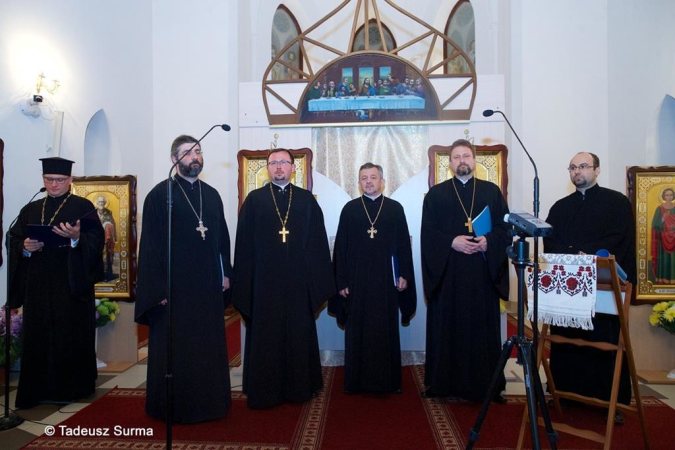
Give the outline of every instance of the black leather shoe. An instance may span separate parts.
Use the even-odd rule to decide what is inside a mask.
[[[401,394],[402,392],[403,391],[399,388],[399,389],[394,390],[393,389],[392,394]]]
[[[614,423],[616,425],[623,425],[625,422],[625,418],[623,412],[618,410],[615,412]]]
[[[499,393],[493,396],[492,402],[498,404],[505,404],[509,401],[500,393]]]

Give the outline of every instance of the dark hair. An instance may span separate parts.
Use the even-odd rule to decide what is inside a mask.
[[[675,190],[672,188],[665,188],[661,196],[664,201],[665,199],[665,193],[669,191],[673,194],[674,198],[675,196]]]
[[[599,158],[596,154],[589,152],[587,153],[592,157],[593,163],[594,168],[599,168],[600,166],[600,162]]]
[[[197,144],[199,141],[193,137],[188,135],[179,135],[173,142],[171,146],[171,157],[177,157],[178,149],[181,145],[188,143]]]
[[[359,168],[359,174],[361,172],[360,171],[375,168],[377,169],[382,179],[383,177],[383,170],[382,166],[374,164],[370,162],[368,162],[364,164]]]
[[[271,150],[267,156],[266,162],[269,163],[269,159],[271,155],[275,153],[284,152],[288,154],[290,158],[292,165],[294,162],[294,157],[290,151],[286,149],[273,149],[275,150]]]
[[[465,139],[459,139],[452,143],[450,150],[451,155],[455,148],[460,147],[466,147],[470,149],[475,159],[476,153],[476,151],[474,145],[469,141]]]

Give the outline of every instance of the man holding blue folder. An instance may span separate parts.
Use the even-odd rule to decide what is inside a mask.
[[[497,366],[501,351],[499,298],[508,299],[509,288],[506,249],[511,243],[507,226],[501,219],[508,211],[508,206],[498,186],[490,182],[476,179],[474,175],[476,166],[475,149],[468,140],[458,140],[451,145],[450,162],[454,177],[431,188],[424,200],[421,235],[422,267],[425,294],[427,301],[427,326],[425,380],[426,390],[421,394],[424,398],[455,396],[471,401],[482,401],[487,392],[491,377]],[[494,400],[500,403],[506,401],[499,393]],[[505,378],[501,375],[501,388],[505,388]]]
[[[94,284],[102,278],[103,231],[94,206],[89,200],[73,194],[70,189],[72,161],[57,157],[42,159],[44,185],[47,194],[44,198],[30,203],[23,208],[15,225],[10,230],[10,253],[9,308],[23,307],[24,329],[21,368],[16,403],[17,408],[29,408],[41,403],[67,403],[94,394],[96,377]]]

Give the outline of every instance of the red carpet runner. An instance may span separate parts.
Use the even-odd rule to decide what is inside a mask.
[[[369,449],[460,449],[465,447],[469,429],[475,421],[480,405],[451,399],[422,399],[419,395],[423,378],[423,366],[414,366],[403,369],[403,393],[399,395],[347,395],[342,392],[343,368],[324,368],[325,390],[315,399],[305,404],[290,404],[267,410],[251,410],[246,407],[244,395],[233,393],[233,406],[228,418],[195,425],[175,425],[174,430],[174,448],[190,450],[261,449]],[[165,433],[163,422],[149,418],[144,412],[145,390],[115,389],[56,428],[56,433],[50,437],[42,435],[25,447],[31,449],[71,448],[76,449],[162,449]],[[510,396],[507,405],[492,405],[477,443],[476,449],[510,449],[515,447],[524,405],[523,396]],[[654,398],[646,398],[645,408],[652,449],[668,449],[675,441],[675,411]],[[626,424],[615,428],[614,449],[643,449],[637,416],[627,413]],[[602,432],[604,421],[600,410],[568,408],[568,421]],[[561,433],[558,448],[567,450],[600,448],[597,444]],[[63,431],[79,430],[109,429],[110,437],[64,436]],[[152,436],[128,436],[138,430],[151,430]],[[127,436],[114,436],[116,431]]]
[[[225,330],[228,354],[229,362],[229,367],[235,367],[241,365],[241,318],[238,312],[234,312],[231,316],[227,316],[225,320]]]

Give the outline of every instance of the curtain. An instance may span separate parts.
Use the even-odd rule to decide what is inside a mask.
[[[360,166],[367,162],[383,166],[385,185],[384,194],[389,196],[408,180],[428,166],[428,151],[427,137],[428,131],[426,126],[373,126],[371,127],[330,127],[314,128],[312,132],[312,148],[316,158],[315,169],[339,185],[354,199],[360,195],[358,184],[358,171]]]

